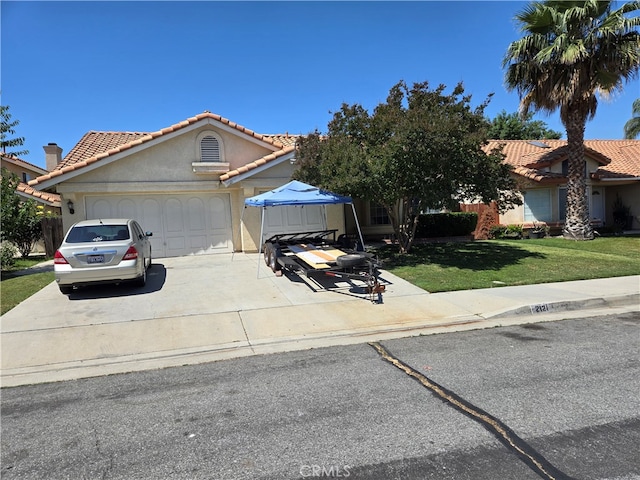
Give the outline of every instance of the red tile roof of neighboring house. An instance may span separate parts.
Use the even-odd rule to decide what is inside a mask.
[[[228,126],[240,132],[253,137],[274,147],[281,149],[295,143],[295,136],[283,135],[263,135],[255,132],[216,114],[205,112],[173,125],[154,132],[104,132],[90,131],[78,142],[53,171],[30,181],[28,185],[35,185],[72,171],[80,169],[110,156],[124,151],[186,127],[205,119],[212,119]]]
[[[81,139],[67,154],[61,162],[57,165],[55,170],[60,170],[68,166],[71,166],[90,158],[109,151],[116,150],[120,147],[150,135],[148,132],[118,132],[90,131],[84,135]]]
[[[23,164],[25,168],[33,171],[40,172],[46,172],[46,169],[35,165],[17,157],[8,155],[2,154],[2,158],[11,162],[15,164]]]
[[[268,135],[264,135],[264,137],[269,138],[280,143],[284,146],[295,146],[296,142],[302,135],[291,135],[286,133],[284,134]]]
[[[39,200],[45,203],[47,203],[53,206],[60,207],[61,205],[61,196],[58,194],[41,191],[37,190],[22,182],[20,182],[17,187],[16,190],[28,196],[33,197],[33,199],[37,201]]]
[[[538,182],[559,183],[565,178],[560,174],[540,170],[568,158],[567,140],[542,140],[533,142],[526,140],[491,140],[483,149],[488,152],[503,144],[503,152],[506,156],[505,161],[514,167],[514,173]],[[585,140],[585,154],[600,164],[597,170],[591,176],[596,179],[607,178],[640,178],[640,140]],[[549,146],[547,148],[536,144],[543,144]]]

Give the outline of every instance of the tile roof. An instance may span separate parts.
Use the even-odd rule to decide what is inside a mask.
[[[51,205],[52,206],[61,207],[61,196],[58,194],[41,191],[37,190],[22,182],[20,182],[17,187],[16,190],[30,197],[33,197],[34,200],[43,202]]]
[[[514,167],[514,173],[538,182],[558,182],[565,178],[560,175],[540,170],[568,158],[567,140],[544,140],[533,142],[525,140],[491,140],[483,149],[487,152],[500,145],[504,146],[505,161]],[[591,176],[596,179],[609,178],[640,178],[640,140],[585,140],[585,154],[601,165]],[[535,144],[540,143],[547,144],[548,148]]]
[[[116,150],[122,146],[136,141],[151,134],[147,132],[120,132],[90,131],[84,135],[81,139],[67,154],[61,162],[57,165],[56,170],[60,170],[64,168],[81,162],[87,159],[112,150]]]
[[[211,119],[226,125],[244,134],[269,144],[275,148],[282,149],[295,142],[295,136],[286,135],[262,135],[216,114],[206,111],[205,112],[173,125],[154,132],[105,132],[89,131],[71,150],[54,170],[29,182],[31,186],[70,172],[75,171],[113,155],[192,125],[204,119]]]
[[[288,133],[283,134],[269,135],[264,135],[264,137],[269,138],[276,141],[280,143],[284,146],[295,146],[296,142],[302,135],[291,135]]]
[[[295,142],[293,145],[287,146],[280,150],[267,155],[253,162],[251,162],[237,169],[228,172],[220,176],[220,181],[225,182],[232,178],[255,169],[279,158],[295,150]]]
[[[18,165],[23,165],[27,169],[37,172],[47,172],[46,169],[35,165],[17,157],[13,156],[6,155],[2,154],[2,159]]]

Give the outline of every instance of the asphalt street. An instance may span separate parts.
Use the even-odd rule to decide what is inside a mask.
[[[382,341],[383,348],[430,382],[447,390],[448,400],[385,359],[368,343],[258,356],[167,369],[2,389],[2,479],[271,479],[330,478],[378,479],[543,479],[551,466],[557,479],[640,479],[640,412],[639,311],[626,314],[557,321]],[[513,445],[487,423],[487,418],[506,428]],[[452,404],[451,397],[470,408],[466,413]]]

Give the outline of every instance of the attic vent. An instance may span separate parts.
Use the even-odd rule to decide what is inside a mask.
[[[200,141],[201,157],[201,162],[220,162],[220,149],[218,140],[212,136],[206,136]]]
[[[528,141],[529,144],[542,148],[551,148],[550,146],[545,143],[541,141]]]

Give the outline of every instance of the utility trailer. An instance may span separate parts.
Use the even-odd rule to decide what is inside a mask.
[[[367,291],[370,295],[381,294],[386,289],[379,281],[378,262],[374,255],[358,250],[358,243],[351,240],[346,235],[341,235],[336,239],[337,230],[321,230],[305,232],[280,234],[272,236],[265,241],[263,251],[265,263],[277,276],[281,276],[284,270],[316,280],[322,277],[329,277],[360,281],[364,283]]]

